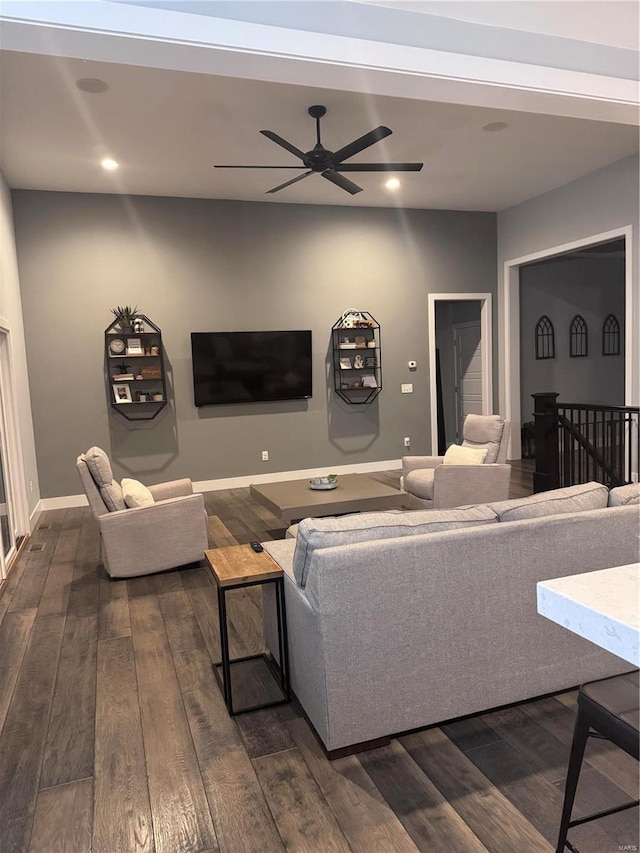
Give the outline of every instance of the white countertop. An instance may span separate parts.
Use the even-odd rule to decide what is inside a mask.
[[[540,614],[636,666],[640,666],[639,638],[640,634],[639,609],[640,581],[640,562],[629,565],[595,571],[537,583],[537,609]]]

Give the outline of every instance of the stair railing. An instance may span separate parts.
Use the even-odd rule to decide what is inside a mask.
[[[558,393],[538,393],[532,395],[535,402],[534,421],[536,464],[533,483],[535,492],[592,481],[601,482],[610,487],[619,486],[637,479],[640,436],[640,407],[557,402]]]

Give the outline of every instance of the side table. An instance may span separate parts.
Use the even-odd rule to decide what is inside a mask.
[[[283,571],[266,552],[255,553],[249,545],[238,545],[205,551],[205,558],[215,580],[218,596],[221,652],[221,661],[214,664],[214,672],[220,684],[230,716],[285,703],[291,701],[288,656],[286,617],[283,578]],[[271,583],[275,584],[280,668],[265,652],[230,660],[226,602],[226,594],[228,590],[266,584]],[[231,673],[232,666],[248,661],[262,659],[266,664],[281,694],[277,699],[247,706],[239,709],[234,708]]]

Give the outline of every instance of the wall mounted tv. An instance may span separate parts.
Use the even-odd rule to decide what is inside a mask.
[[[310,398],[312,394],[311,330],[294,331],[222,332],[191,332],[195,406],[200,407],[208,405],[292,400]]]

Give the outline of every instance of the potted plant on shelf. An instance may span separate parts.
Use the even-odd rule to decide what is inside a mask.
[[[121,331],[124,332],[131,332],[133,320],[137,311],[137,306],[133,307],[127,305],[125,306],[118,306],[111,311],[115,317]]]

